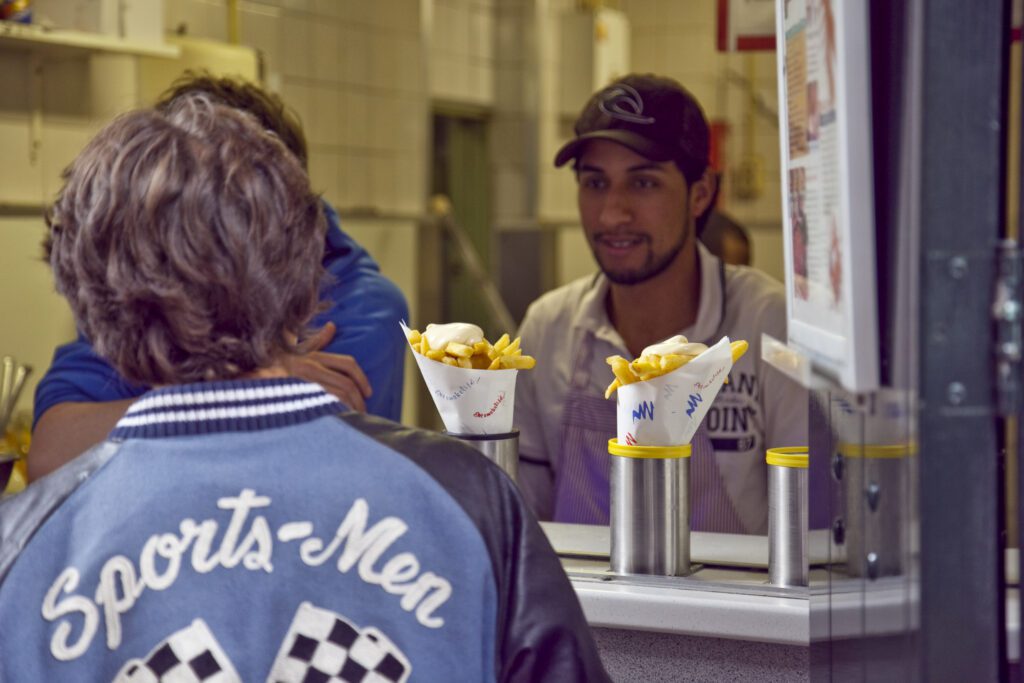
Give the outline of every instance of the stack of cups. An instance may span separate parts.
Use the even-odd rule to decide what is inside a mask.
[[[681,576],[690,573],[690,512],[689,493],[690,445],[655,447],[621,445],[616,438],[608,441],[611,456],[611,569],[618,573],[649,574],[669,576]]]
[[[774,448],[767,451],[769,499],[769,582],[775,586],[808,586],[808,447],[793,447],[789,448]]]

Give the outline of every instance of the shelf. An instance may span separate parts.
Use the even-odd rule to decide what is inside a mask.
[[[42,217],[45,213],[47,205],[39,201],[29,201],[7,200],[0,199],[0,218],[15,217]]]
[[[98,34],[67,30],[47,29],[39,25],[23,24],[12,22],[0,21],[0,49],[18,49],[56,56],[86,56],[93,53],[108,53],[167,58],[177,58],[181,50],[175,45],[146,43]]]

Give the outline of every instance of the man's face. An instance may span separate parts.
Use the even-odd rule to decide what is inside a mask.
[[[595,139],[584,148],[577,165],[578,201],[581,219],[588,242],[601,269],[612,282],[628,285],[641,283],[662,273],[674,262],[694,232],[687,182],[674,162],[654,162],[615,142]]]

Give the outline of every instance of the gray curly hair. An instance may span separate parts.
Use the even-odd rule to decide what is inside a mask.
[[[318,287],[324,274],[321,263],[326,225],[320,204],[301,165],[278,138],[245,113],[214,102],[205,94],[182,96],[160,110],[140,110],[120,116],[100,131],[65,171],[65,183],[47,216],[48,234],[43,246],[59,293],[66,297],[82,332],[125,378],[139,383],[159,385],[233,378],[271,365],[284,354],[302,352],[296,341],[318,308]]]

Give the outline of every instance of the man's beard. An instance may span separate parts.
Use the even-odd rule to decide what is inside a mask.
[[[680,238],[679,242],[659,257],[655,257],[653,252],[649,251],[647,260],[641,267],[631,270],[610,271],[601,262],[596,245],[591,245],[592,253],[602,271],[611,282],[621,285],[636,285],[647,281],[663,273],[673,262],[682,250],[686,242],[687,234],[685,230]],[[645,241],[650,245],[650,237],[644,236]]]

